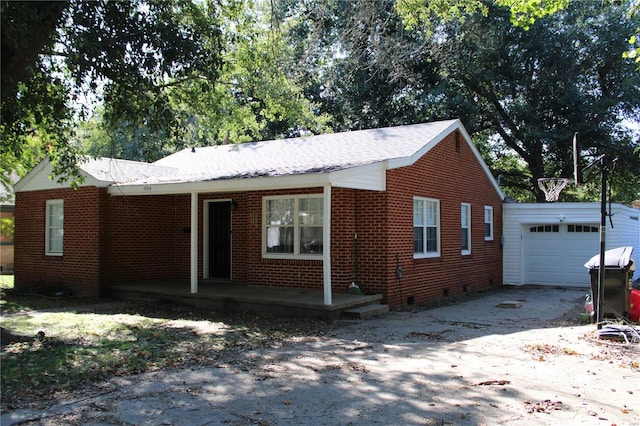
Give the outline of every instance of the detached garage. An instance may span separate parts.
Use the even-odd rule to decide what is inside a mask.
[[[504,225],[503,246],[504,250],[503,275],[505,284],[518,285],[528,284],[579,287],[590,287],[588,270],[583,265],[594,255],[599,253],[600,245],[599,229],[600,225],[600,203],[505,203],[503,207]],[[607,217],[606,240],[606,249],[627,246],[634,246],[634,256],[637,260],[640,256],[640,209],[631,208],[620,204],[611,204],[611,221]],[[636,269],[634,280],[640,277],[640,270]]]

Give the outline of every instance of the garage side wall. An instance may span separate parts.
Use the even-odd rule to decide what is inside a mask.
[[[634,248],[632,258],[634,259],[635,267],[634,280],[640,279],[640,251],[640,209],[633,208],[617,204],[619,205],[612,205],[612,218],[614,226],[611,230],[608,226],[607,232],[611,235],[606,239],[610,245],[607,249],[625,246],[630,246]]]
[[[564,233],[569,224],[590,224],[599,228],[600,220],[600,203],[504,203],[504,253],[503,272],[505,284],[515,285],[536,284],[558,285],[558,283],[528,282],[525,270],[525,265],[530,255],[526,250],[525,244],[528,227],[534,225],[559,225]],[[607,217],[606,240],[606,249],[622,246],[634,246],[634,258],[640,257],[639,248],[638,210],[618,204],[612,204],[613,218],[613,229]],[[599,252],[599,232],[592,233],[588,247],[581,245],[569,251],[574,252],[579,251],[583,252],[579,267],[581,273],[582,265]],[[588,287],[589,281],[588,272],[585,267],[583,285]],[[563,261],[562,257],[557,257],[559,262]],[[550,245],[555,246],[551,240]]]

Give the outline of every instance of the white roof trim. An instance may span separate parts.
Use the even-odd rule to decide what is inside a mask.
[[[215,192],[233,192],[322,187],[328,185],[355,189],[374,190],[382,191],[386,189],[386,168],[384,162],[360,167],[328,173],[314,173],[298,175],[218,180],[199,182],[134,185],[122,185],[114,184],[109,187],[108,192],[112,195],[158,195]]]
[[[41,190],[61,189],[71,187],[67,182],[60,183],[55,178],[50,178],[53,174],[53,168],[47,156],[13,186],[14,193]],[[84,182],[78,186],[83,187],[108,187],[112,182],[108,181],[104,181],[97,179],[91,174],[86,172],[83,168],[83,164],[79,164],[80,168],[83,173]]]
[[[228,192],[251,191],[297,188],[320,187],[329,183],[328,174],[308,174],[304,175],[269,177],[257,177],[253,178],[218,180],[197,182],[153,184],[141,185],[119,185],[115,184],[109,187],[108,192],[112,195],[155,195],[184,194],[196,192],[200,193],[209,192]]]
[[[388,168],[392,169],[404,167],[412,165],[422,157],[446,137],[452,132],[458,129],[464,128],[459,120],[455,120],[452,124],[429,141],[419,150],[411,156],[398,158],[389,160],[389,164]],[[466,131],[463,133],[467,134]]]

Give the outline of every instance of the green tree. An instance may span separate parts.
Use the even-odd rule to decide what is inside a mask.
[[[289,26],[294,22],[275,23],[270,19],[273,15],[270,5],[265,9],[260,7],[261,3],[245,2],[240,10],[225,16],[225,27],[231,29],[225,35],[227,50],[223,56],[223,65],[218,83],[214,86],[204,88],[198,84],[193,84],[186,90],[175,90],[172,94],[176,106],[181,109],[186,120],[191,122],[198,134],[193,133],[199,144],[220,143],[226,139],[232,142],[241,142],[297,136],[328,131],[327,123],[328,115],[320,112],[317,105],[304,96],[305,81],[297,69],[293,57],[292,42],[286,37]]]
[[[629,37],[628,41],[629,45],[627,51],[623,52],[623,57],[635,60],[638,65],[638,69],[640,72],[640,27],[637,26],[634,34]],[[637,17],[640,13],[640,1],[631,2],[631,4],[628,13],[629,17]]]
[[[331,131],[327,125],[328,115],[320,112],[317,105],[305,98],[303,90],[304,82],[292,59],[291,43],[285,37],[289,23],[273,26],[268,19],[272,16],[270,9],[262,9],[252,2],[243,2],[220,12],[219,21],[224,29],[223,42],[226,47],[221,57],[223,63],[216,84],[200,79],[193,79],[167,89],[170,113],[180,133],[168,133],[162,129],[155,131],[143,123],[133,126],[122,119],[122,125],[105,128],[104,116],[99,115],[79,129],[77,140],[90,155],[117,157],[143,161],[153,161],[186,146],[202,146],[219,144],[226,141],[234,143],[303,135]]]
[[[222,49],[220,26],[217,20],[220,4],[207,1],[172,0],[90,1],[73,0],[68,2],[35,2],[3,1],[0,5],[2,24],[1,134],[2,140],[0,155],[3,183],[8,180],[7,172],[29,168],[45,154],[51,158],[55,174],[61,179],[78,177],[77,152],[69,142],[75,119],[81,118],[88,112],[82,100],[88,96],[104,103],[104,118],[107,123],[127,124],[135,128],[143,126],[154,132],[162,130],[170,134],[179,133],[182,129],[175,127],[168,92],[170,88],[195,80],[215,83],[221,64],[220,53]],[[32,157],[22,155],[27,147],[38,147],[39,155]]]
[[[330,126],[335,130],[346,130],[381,127],[426,121],[440,117],[438,109],[438,86],[440,79],[434,64],[424,60],[423,53],[425,38],[422,33],[406,31],[394,8],[394,0],[357,0],[348,2],[341,1],[283,2],[277,19],[287,22],[287,17],[291,17],[292,23],[289,27],[288,36],[295,48],[295,60],[298,72],[304,76],[303,80],[310,82],[305,88],[305,95],[331,116]]]
[[[13,238],[14,235],[15,225],[14,217],[5,217],[0,220],[0,236],[11,238]]]
[[[421,25],[430,31],[439,24],[454,21],[460,21],[479,13],[486,16],[491,3],[484,0],[441,0],[435,1],[413,0],[397,0],[396,7],[406,26],[411,28]],[[563,9],[569,4],[569,0],[494,0],[495,5],[508,8],[510,12],[510,19],[513,25],[527,30],[539,19]]]
[[[487,4],[486,15],[479,13],[471,14],[460,20],[450,20],[437,26],[427,48],[446,78],[448,95],[444,99],[451,111],[458,111],[472,133],[495,135],[493,167],[497,174],[502,174],[507,189],[519,194],[524,190],[530,191],[537,201],[544,201],[544,194],[537,188],[537,179],[546,176],[572,176],[571,141],[575,130],[581,133],[586,155],[608,154],[610,158],[618,157],[624,166],[619,168],[620,180],[628,183],[619,188],[618,201],[628,201],[637,196],[640,162],[637,153],[638,137],[623,126],[624,120],[639,121],[640,106],[639,77],[630,63],[621,57],[620,52],[624,50],[625,36],[638,24],[626,18],[626,8],[610,3],[572,2],[567,8],[538,20],[526,31],[512,25],[509,10]],[[526,170],[515,166],[508,156],[516,154],[526,165]],[[572,196],[589,196],[586,191]]]

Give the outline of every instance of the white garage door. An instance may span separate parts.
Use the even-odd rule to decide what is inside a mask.
[[[599,252],[599,224],[545,224],[539,224],[523,225],[524,282],[528,284],[551,285],[582,287],[588,287],[590,284],[589,271],[583,266],[591,257]]]

